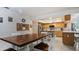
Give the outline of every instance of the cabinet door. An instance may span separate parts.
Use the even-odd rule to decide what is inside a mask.
[[[25,30],[29,30],[30,29],[29,26],[30,28],[29,24],[25,24]]]
[[[29,24],[27,24],[17,23],[17,31],[22,31],[29,30]]]
[[[21,23],[17,23],[17,31],[22,31],[22,24]]]
[[[58,37],[62,37],[62,31],[54,31],[54,35],[56,35]]]
[[[67,45],[72,45],[73,47],[74,43],[74,33],[63,33],[63,43]]]
[[[64,17],[65,21],[69,21],[71,19],[71,15],[65,15]]]

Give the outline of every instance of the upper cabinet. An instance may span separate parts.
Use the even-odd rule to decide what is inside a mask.
[[[71,17],[70,13],[69,15],[65,15],[64,18],[65,21],[70,21]]]
[[[17,23],[17,31],[22,31],[29,30],[29,24]]]

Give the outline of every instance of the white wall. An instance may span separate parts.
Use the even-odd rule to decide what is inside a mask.
[[[26,34],[31,32],[31,30],[27,31],[29,30],[25,31],[19,31],[17,32],[16,29],[16,23],[20,23],[22,18],[25,18],[26,20],[25,24],[26,23],[30,24],[28,23],[32,24],[31,18],[20,14],[11,10],[8,10],[4,8],[0,8],[0,17],[3,17],[3,23],[0,23],[0,39],[2,37],[9,36],[14,33],[16,33],[16,34],[13,35],[15,35],[18,33],[22,34],[26,33]],[[9,47],[11,47],[11,45],[7,43],[5,43],[5,42],[0,40],[0,50],[3,50]],[[13,22],[8,22],[8,18],[9,16],[13,18]]]
[[[21,15],[21,17],[26,19],[26,23],[25,21],[26,24],[31,24],[32,26],[32,17],[31,16]],[[29,34],[27,33],[32,33],[32,28],[30,28],[28,32],[28,30],[24,31],[21,31],[26,34],[26,33]]]
[[[67,10],[65,11],[52,13],[52,12],[48,14],[43,15],[34,17],[34,19],[44,19],[50,17],[55,17],[53,18],[58,17],[63,17],[63,15],[70,14],[78,13],[79,11],[79,9],[75,9],[71,10]]]
[[[9,34],[15,32],[16,32],[16,23],[19,22],[20,22],[21,16],[20,14],[13,12],[4,8],[0,8],[0,17],[3,17],[3,23],[0,23],[0,35],[5,34]],[[13,22],[8,22],[8,18],[9,16],[13,18]]]
[[[38,34],[38,20],[36,18],[35,20],[31,20],[33,21],[32,26],[33,31],[31,32]]]
[[[20,14],[16,12],[9,10],[8,10],[4,8],[0,8],[0,17],[3,17],[3,23],[0,23],[0,35],[8,35],[12,33],[17,33],[16,28],[16,23],[20,23],[22,18],[25,18],[26,20],[26,22],[24,23],[31,24],[32,21],[31,21],[30,17],[24,16],[23,16]],[[13,18],[13,22],[8,22],[8,18],[9,16]],[[19,32],[21,32],[20,30]],[[28,30],[27,32],[29,32]],[[22,32],[23,32],[23,31],[22,30]],[[25,32],[25,31],[24,30],[24,32]]]

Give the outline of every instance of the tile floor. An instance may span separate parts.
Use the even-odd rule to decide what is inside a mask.
[[[51,51],[75,51],[74,47],[72,46],[68,46],[63,44],[62,39],[61,37],[56,37],[52,38],[52,42],[54,44],[52,45],[53,47]]]
[[[75,51],[74,47],[65,45],[63,44],[62,39],[61,37],[51,37],[50,39],[49,37],[47,41],[45,38],[43,42],[48,44],[49,46],[48,52],[49,51]],[[25,46],[25,49],[20,50],[23,51],[41,51],[36,49],[35,49],[32,47],[34,49],[30,50],[29,46],[32,46],[31,44],[27,44],[29,45]],[[36,46],[37,42],[33,42],[33,47],[35,44]],[[38,43],[41,42],[39,39]]]
[[[48,43],[49,46],[49,49],[48,49],[49,51],[75,51],[74,47],[71,46],[67,46],[62,43],[62,38],[61,37],[52,37],[50,38],[51,40],[48,40],[48,41],[45,38],[44,41],[45,43]],[[3,46],[4,49],[9,46],[5,46],[4,42],[5,43],[4,41],[0,41],[0,42],[2,42],[2,43],[0,43],[1,44],[0,47],[2,47]],[[22,51],[30,51],[29,46],[31,46],[30,44],[26,46],[26,48],[23,50]],[[34,43],[34,45],[37,44],[37,42]],[[10,45],[10,44],[6,43],[6,45]],[[38,42],[41,42],[40,40]],[[0,52],[2,49],[0,49]],[[32,50],[32,51],[35,51],[35,50]],[[3,43],[3,44],[2,43]],[[4,45],[3,45],[4,44]],[[39,51],[39,50],[38,50]]]
[[[74,47],[72,46],[68,46],[63,44],[62,42],[62,38],[60,37],[55,37],[51,38],[51,40],[47,41],[45,41],[43,42],[48,43],[49,47],[49,49],[47,50],[52,51],[75,51]],[[39,50],[35,49],[31,51],[37,51],[35,50],[39,51],[41,50]],[[26,50],[29,51],[29,49]],[[27,48],[28,48],[28,47],[27,46]]]

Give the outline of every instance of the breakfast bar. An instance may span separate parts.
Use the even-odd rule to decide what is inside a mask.
[[[75,50],[79,50],[79,31],[63,31],[63,35],[62,40],[63,38],[63,43],[66,45],[74,46],[75,48]]]
[[[29,44],[33,42],[37,41],[49,35],[43,34],[38,34],[40,35],[36,34],[28,34],[24,35],[20,35],[14,36],[3,38],[0,39],[11,44],[15,47],[15,46],[19,47],[19,48]],[[17,50],[19,50],[18,48]]]

